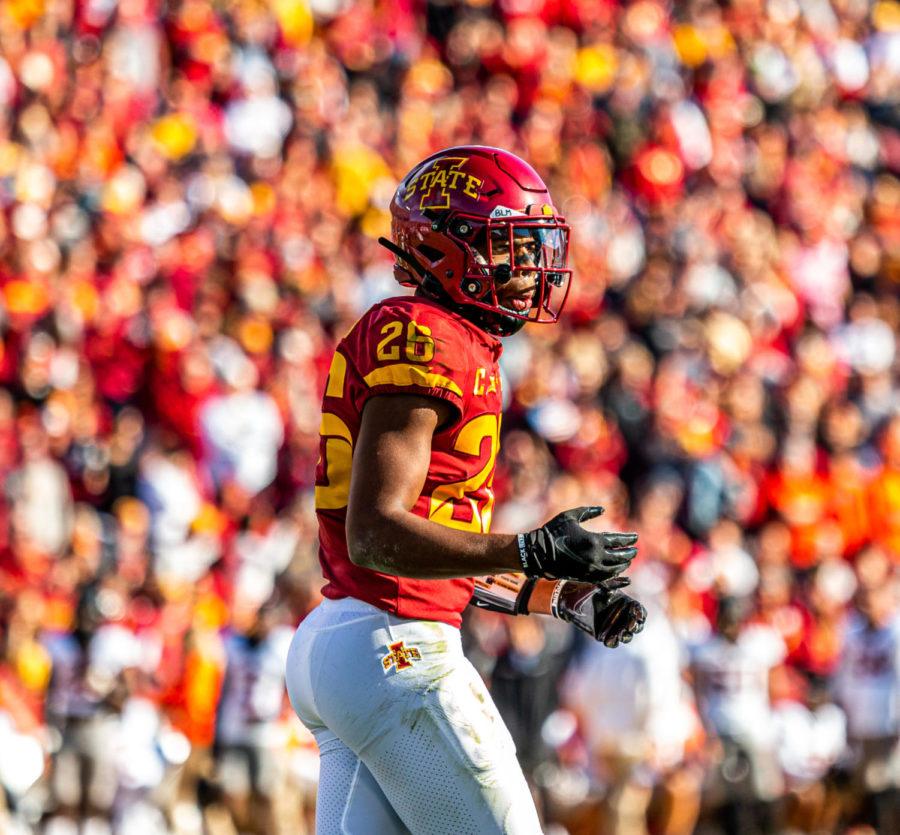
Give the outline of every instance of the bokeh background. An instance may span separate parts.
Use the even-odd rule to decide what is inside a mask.
[[[3,0],[0,6],[0,827],[4,833],[311,833],[317,770],[316,747],[284,703],[280,664],[293,627],[319,599],[313,483],[321,392],[335,342],[372,302],[400,292],[377,237],[389,229],[388,204],[397,180],[419,159],[446,145],[475,142],[509,148],[537,166],[571,225],[575,284],[561,325],[531,326],[507,342],[503,362],[507,400],[494,529],[528,530],[565,507],[603,502],[606,527],[641,533],[633,586],[652,613],[645,635],[613,653],[554,621],[471,614],[465,641],[512,729],[549,833],[898,832],[900,702],[900,395],[896,344],[900,312],[900,5],[894,0],[694,0],[690,2],[582,0]]]

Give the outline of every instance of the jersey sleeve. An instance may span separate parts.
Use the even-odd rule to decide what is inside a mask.
[[[406,305],[383,307],[373,313],[357,344],[356,365],[364,385],[360,407],[372,396],[394,393],[435,397],[453,404],[458,414],[462,412],[467,384],[468,356],[465,333],[457,323],[430,308]]]

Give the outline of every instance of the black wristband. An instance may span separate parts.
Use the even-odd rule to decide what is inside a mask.
[[[529,570],[530,566],[530,562],[528,558],[528,552],[525,534],[519,533],[517,536],[517,542],[519,558],[523,571],[528,574],[532,574]]]
[[[528,577],[523,584],[516,601],[516,614],[528,614],[528,604],[534,588],[537,583],[537,577]]]

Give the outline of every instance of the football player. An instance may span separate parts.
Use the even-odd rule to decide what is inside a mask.
[[[462,611],[474,596],[477,604],[514,615],[540,611],[571,622],[611,647],[628,640],[644,625],[644,607],[621,592],[628,580],[620,576],[636,554],[634,534],[589,532],[580,524],[601,514],[601,507],[583,507],[562,513],[537,530],[511,535],[489,533],[493,501],[492,481],[499,440],[501,400],[500,337],[516,333],[526,322],[551,323],[558,319],[572,278],[567,259],[569,229],[535,170],[515,155],[495,148],[468,146],[443,150],[420,163],[403,179],[392,200],[392,241],[380,240],[396,257],[395,274],[401,284],[416,287],[415,295],[389,299],[372,306],[337,346],[324,393],[316,497],[325,600],[300,624],[288,656],[286,679],[292,705],[318,741],[321,761],[316,830],[320,833],[540,833],[539,820],[509,734],[478,674],[462,653],[459,629]]]

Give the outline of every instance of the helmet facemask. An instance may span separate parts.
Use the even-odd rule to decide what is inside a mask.
[[[449,227],[472,229],[462,244],[466,253],[466,267],[459,287],[474,305],[528,322],[556,322],[568,293],[571,271],[567,266],[568,227],[554,219],[526,221],[520,218],[477,220],[457,218]]]

